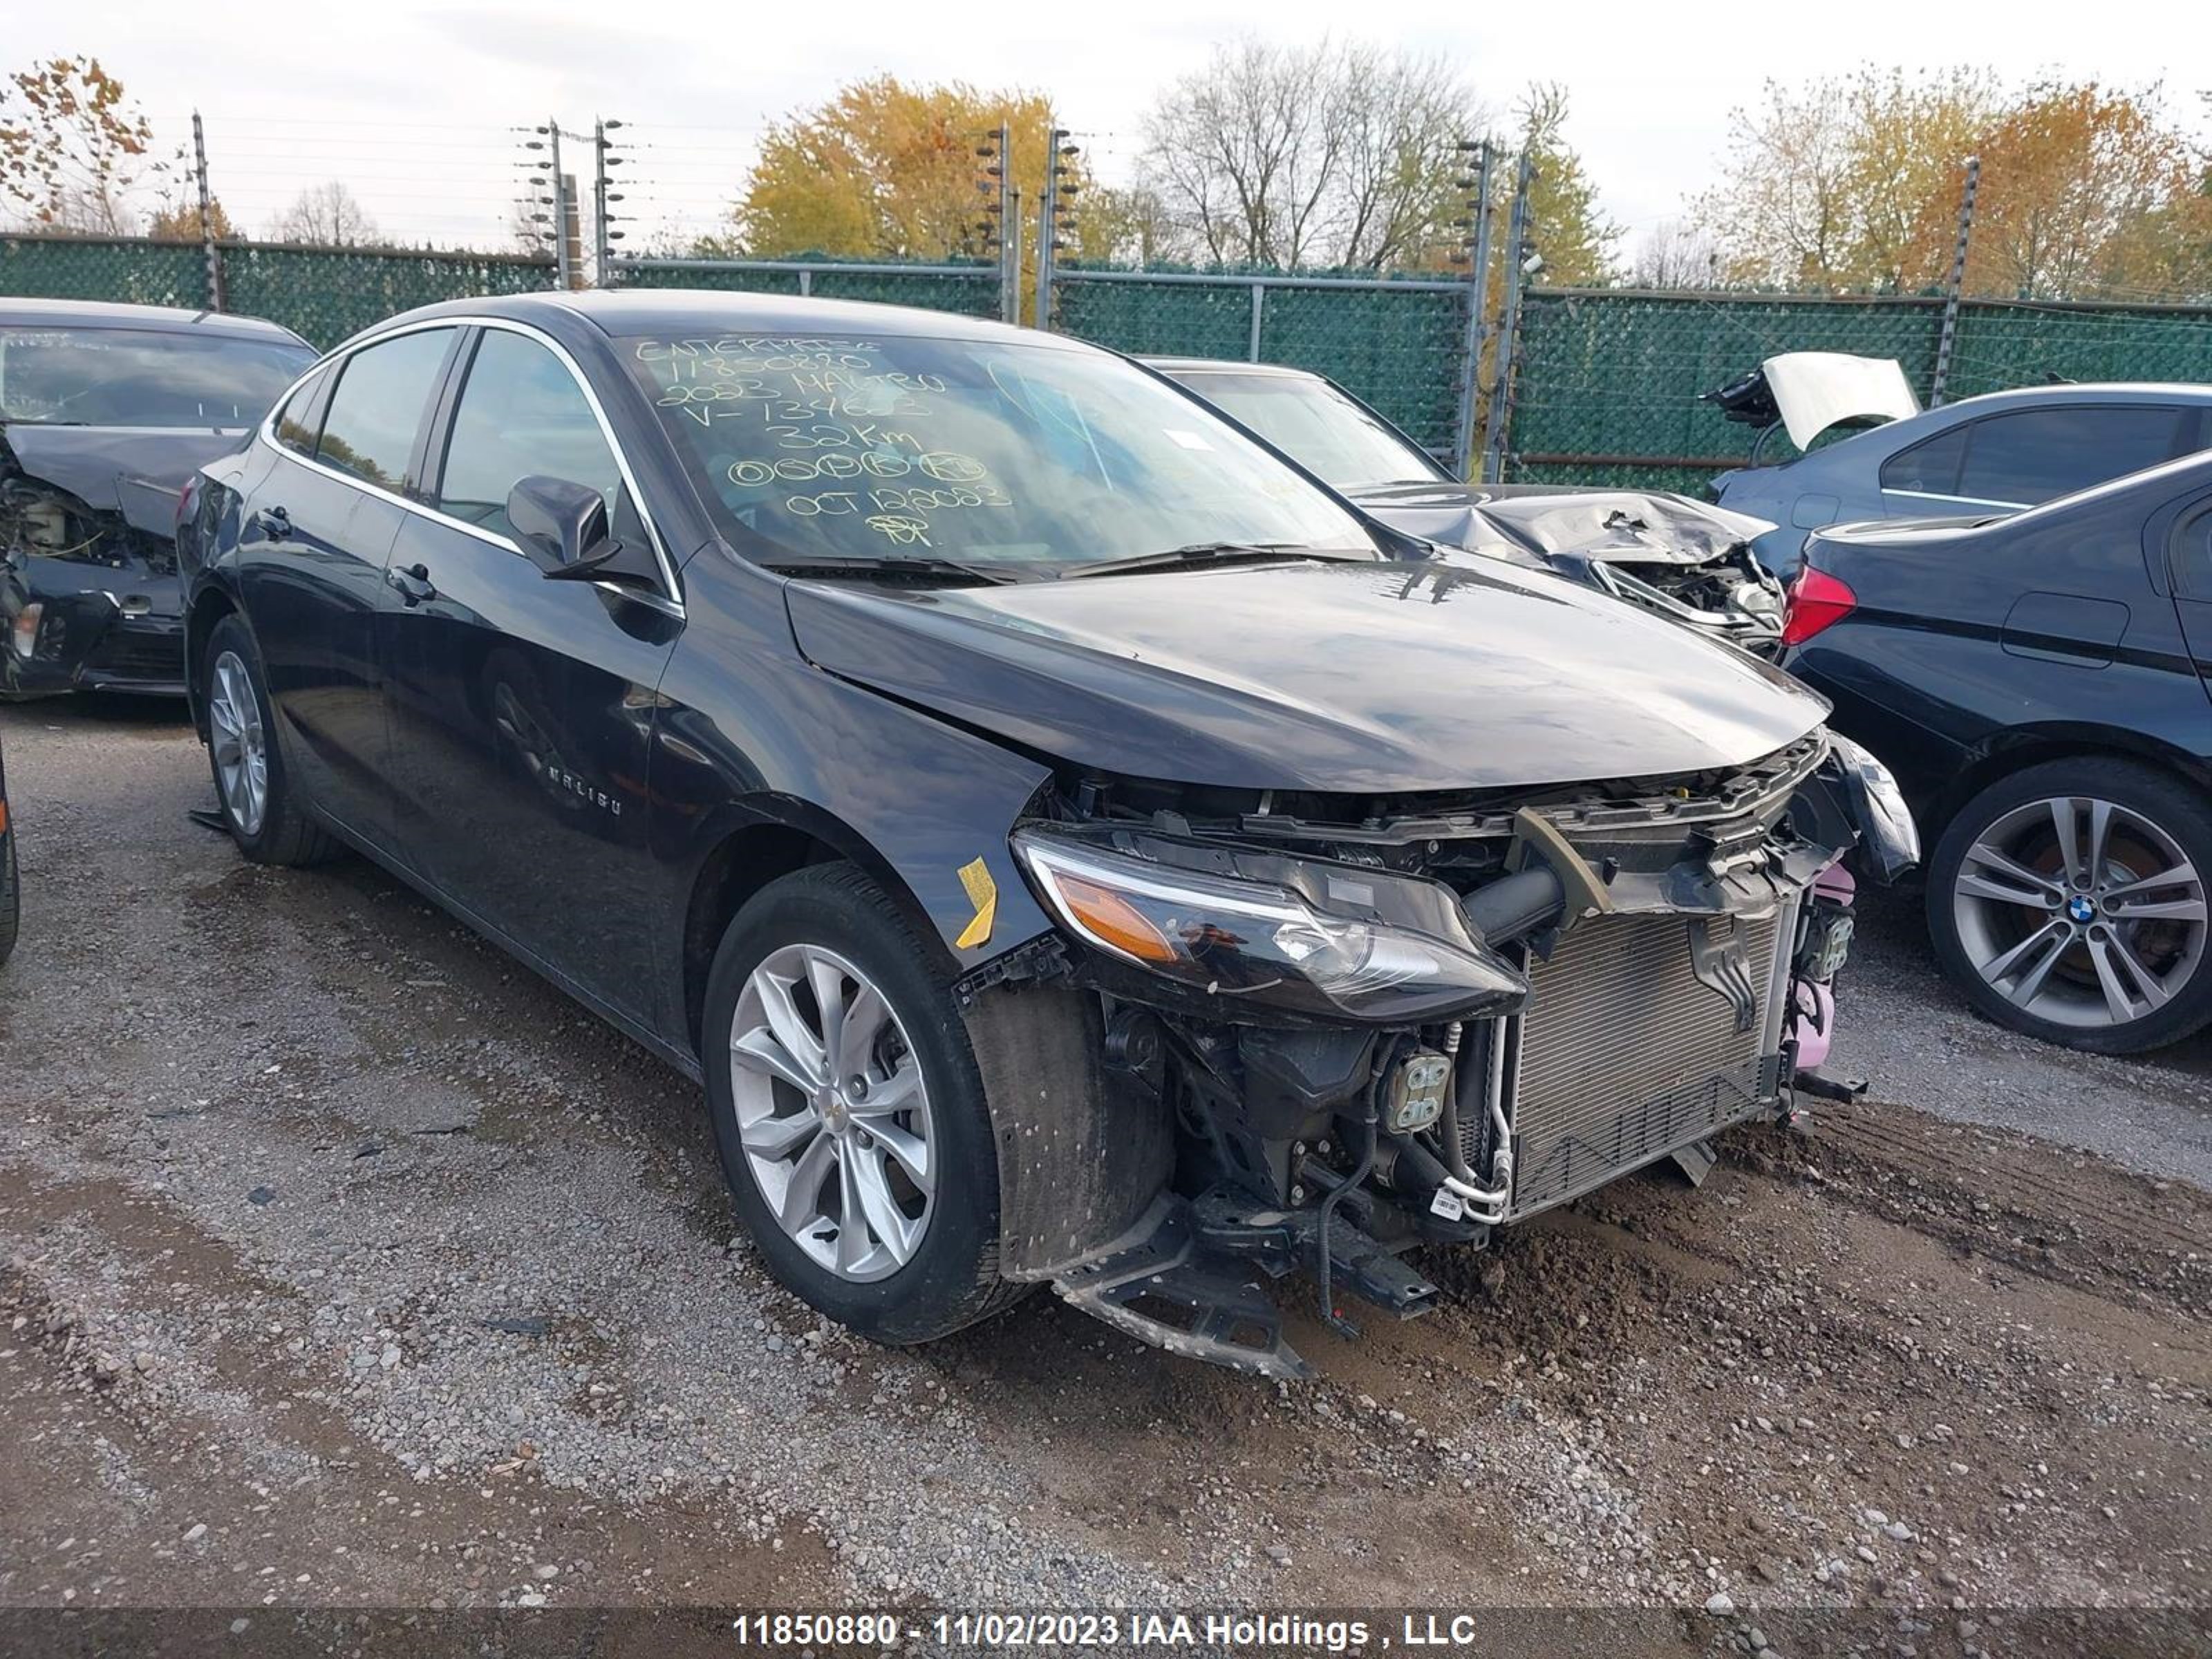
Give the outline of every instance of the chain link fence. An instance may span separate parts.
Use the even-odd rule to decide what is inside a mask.
[[[1450,456],[1457,440],[1472,287],[1465,281],[1378,278],[1370,275],[1109,270],[1059,265],[1053,270],[1054,326],[1062,331],[1133,355],[1214,358],[1283,364],[1324,374],[1377,409],[1435,454]]]
[[[612,285],[634,288],[702,289],[860,301],[921,307],[988,319],[1000,316],[1001,274],[996,263],[925,264],[856,260],[661,258],[628,257],[611,262]]]
[[[1585,290],[1532,292],[1527,298],[1516,348],[1504,476],[1515,481],[1584,483],[1703,493],[1714,471],[1744,463],[1756,433],[1750,427],[1727,422],[1701,397],[1781,352],[1821,349],[1896,359],[1924,401],[1933,379],[1944,307],[1940,297],[1816,297]],[[1947,396],[1954,398],[2049,380],[2212,380],[2212,312],[2181,307],[1971,301],[1961,301]],[[1790,453],[1770,443],[1770,459]]]
[[[554,286],[554,266],[550,259],[519,256],[232,242],[216,245],[222,285],[222,310],[272,319],[324,348],[398,312],[443,300],[540,290]],[[72,236],[0,235],[0,295],[115,301],[204,309],[215,307],[207,251],[202,244]]]
[[[1744,462],[1754,435],[1699,398],[1782,351],[1822,349],[1897,359],[1924,397],[1933,377],[1944,307],[1939,297],[1821,297],[1604,290],[1535,290],[1526,295],[1515,342],[1504,475],[1510,479],[1703,492],[1715,471]],[[1055,328],[1128,353],[1279,362],[1325,374],[1376,406],[1437,455],[1453,456],[1466,394],[1471,286],[1463,281],[1261,272],[1124,271],[1073,267],[1055,272],[1052,299]],[[272,319],[325,348],[389,315],[436,301],[546,289],[556,283],[553,260],[523,255],[219,243],[222,309]],[[2212,311],[2178,307],[1968,300],[1960,303],[1948,386],[1953,398],[2058,379],[2212,381]],[[625,258],[611,267],[623,286],[711,289],[872,301],[994,318],[1002,300],[996,264]],[[206,308],[214,303],[207,250],[198,243],[27,234],[0,235],[0,294]]]
[[[73,236],[0,235],[0,294],[15,296],[112,301],[204,309],[210,306],[207,263],[200,244]]]

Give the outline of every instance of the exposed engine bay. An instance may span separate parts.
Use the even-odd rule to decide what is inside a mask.
[[[1539,486],[1399,485],[1352,495],[1360,506],[1386,525],[1440,545],[1504,557],[1579,581],[1708,635],[1770,656],[1778,649],[1784,606],[1783,585],[1759,562],[1751,544],[1772,527],[1765,521],[1671,494]]]
[[[157,434],[158,457],[133,453],[149,445],[145,435],[68,428],[50,432],[18,425],[0,427],[0,690],[27,696],[94,688],[177,695],[183,688],[183,621],[173,529],[179,492],[174,483],[131,470],[134,462],[149,461],[173,471],[171,434]]]
[[[1428,1310],[1437,1291],[1407,1257],[1416,1245],[1463,1246],[1669,1157],[1700,1179],[1717,1133],[1761,1113],[1789,1117],[1805,1097],[1846,1090],[1817,1075],[1852,930],[1847,850],[1877,879],[1891,880],[1918,856],[1910,823],[1882,770],[1851,744],[1818,730],[1747,766],[1686,776],[1443,798],[1252,797],[1097,776],[1063,781],[1015,835],[1015,848],[1046,906],[1087,951],[1052,941],[963,982],[970,1000],[1073,994],[1093,1002],[1091,1068],[1105,1079],[1094,1147],[1129,1202],[1068,1208],[1028,1229],[1028,1177],[1050,1183],[1054,1135],[1009,1183],[1006,1272],[1050,1281],[1074,1304],[1161,1347],[1275,1376],[1304,1375],[1267,1285],[1298,1270],[1311,1275],[1326,1322],[1348,1334],[1347,1297],[1404,1318]]]

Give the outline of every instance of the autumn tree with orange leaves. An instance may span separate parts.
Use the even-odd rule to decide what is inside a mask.
[[[134,187],[173,172],[171,161],[155,157],[150,124],[95,58],[58,58],[10,74],[0,84],[0,192],[19,207],[35,228],[114,235],[131,234],[137,218],[130,200]]]
[[[981,188],[988,136],[1003,122],[1011,125],[1015,184],[1023,191],[1025,210],[1039,199],[1052,112],[1045,97],[1029,92],[987,92],[963,83],[917,88],[886,76],[847,86],[818,108],[793,115],[769,130],[732,217],[732,237],[708,240],[702,251],[738,251],[765,258],[817,252],[838,256],[923,260],[987,257],[991,192]]]
[[[1769,82],[1762,106],[1740,112],[1721,183],[1695,202],[1695,219],[1722,250],[1726,276],[1739,285],[1837,291],[1923,292],[1942,284],[1950,270],[1966,158],[1978,155],[1982,163],[1965,291],[1994,297],[2201,299],[2212,295],[2212,212],[2187,141],[2164,115],[2158,91],[2053,82],[2008,88],[1982,70],[1958,69],[1917,76],[1869,69],[1796,87]]]

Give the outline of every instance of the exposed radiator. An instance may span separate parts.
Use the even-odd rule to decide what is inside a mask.
[[[1775,1087],[1767,1058],[1777,1051],[1788,966],[1777,947],[1794,936],[1794,907],[1757,921],[1720,917],[1704,923],[1710,944],[1724,946],[1733,933],[1741,950],[1715,951],[1724,965],[1707,971],[1735,984],[1735,999],[1697,976],[1691,919],[1679,915],[1594,918],[1568,930],[1550,959],[1530,963],[1534,995],[1516,1030],[1498,1031],[1508,1048],[1501,1076],[1513,1127],[1513,1186],[1508,1220],[1566,1201],[1752,1114]],[[1471,1142],[1480,1125],[1462,1124]]]

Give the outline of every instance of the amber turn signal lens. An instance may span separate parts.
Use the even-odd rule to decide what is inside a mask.
[[[1110,889],[1062,871],[1056,876],[1055,885],[1074,918],[1103,944],[1146,963],[1171,963],[1178,958],[1175,947],[1127,899]]]

